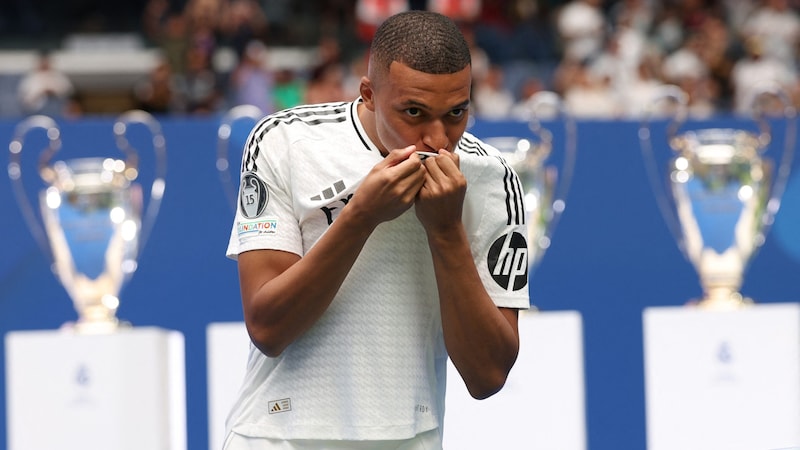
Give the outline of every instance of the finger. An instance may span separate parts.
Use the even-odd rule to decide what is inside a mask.
[[[390,151],[388,155],[384,158],[384,162],[389,166],[393,166],[401,163],[406,160],[408,160],[410,156],[414,154],[416,147],[415,145],[410,145],[406,147],[401,149],[397,149]]]

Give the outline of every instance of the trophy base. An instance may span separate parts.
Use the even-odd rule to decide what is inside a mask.
[[[121,321],[117,319],[112,320],[96,321],[84,321],[80,320],[76,322],[68,322],[62,325],[61,329],[72,333],[86,335],[92,335],[111,334],[123,329],[128,329],[132,327],[131,323],[126,321]]]

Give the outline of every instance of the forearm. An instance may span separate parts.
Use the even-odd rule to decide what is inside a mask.
[[[482,283],[474,263],[463,227],[459,226],[456,230],[437,236],[428,235],[438,286],[445,343],[451,360],[461,375],[471,395],[476,398],[485,398],[497,392],[502,386],[517,357],[519,342],[516,326],[516,315],[508,319],[491,299]]]
[[[243,282],[243,302],[248,330],[254,343],[261,351],[270,356],[277,356],[291,343],[312,327],[328,308],[353,265],[374,227],[366,225],[345,212],[347,207],[310,251],[284,271],[278,274],[249,292],[245,291]],[[259,270],[258,266],[249,270]]]

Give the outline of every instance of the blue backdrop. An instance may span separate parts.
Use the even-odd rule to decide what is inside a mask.
[[[638,138],[639,122],[578,122],[577,162],[564,213],[554,233],[552,245],[532,275],[531,300],[542,310],[578,310],[584,321],[588,443],[592,450],[645,449],[645,419],[641,312],[648,306],[679,305],[701,293],[696,274],[679,250],[658,209],[646,173]],[[140,257],[138,270],[122,292],[119,316],[138,326],[155,326],[182,331],[186,339],[188,441],[190,450],[207,449],[205,330],[209,322],[242,320],[235,263],[223,257],[233,215],[215,165],[218,119],[165,119],[161,119],[167,143],[168,159],[166,191],[160,213]],[[76,317],[71,302],[49,268],[49,263],[20,213],[8,177],[0,178],[0,331],[56,328]],[[800,301],[800,235],[795,230],[800,222],[800,171],[795,170],[773,228],[748,270],[742,291],[762,303]],[[113,118],[89,118],[60,122],[64,146],[56,160],[82,156],[118,156],[111,129]],[[43,142],[32,135],[27,141],[22,160],[27,191],[32,194],[42,184],[33,170]],[[476,122],[471,131],[479,136],[530,135],[526,124],[511,122]],[[685,128],[714,126],[752,128],[748,120],[723,117],[708,122],[684,124]],[[7,143],[11,141],[16,121],[0,121],[0,142],[4,146],[3,165],[8,163]],[[141,145],[143,185],[154,162],[149,147]],[[557,121],[544,123],[555,134],[556,153],[564,143],[563,126]],[[782,123],[776,123],[771,153],[783,150]],[[655,122],[653,144],[665,150],[665,139]],[[0,409],[0,445],[5,446],[5,409]],[[231,142],[238,145],[244,139],[238,131]],[[5,392],[0,390],[0,404],[5,404]]]

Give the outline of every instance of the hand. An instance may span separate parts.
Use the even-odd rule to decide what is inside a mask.
[[[417,216],[428,233],[446,233],[461,222],[463,205],[467,185],[466,180],[459,168],[459,157],[454,153],[444,150],[439,150],[438,156],[428,158],[424,161],[425,171],[424,183],[418,194],[415,208]]]
[[[425,180],[425,169],[419,157],[415,152],[416,146],[412,145],[405,148],[392,150],[382,161],[374,166],[363,181],[347,205],[349,209],[356,212],[362,220],[375,227],[380,223],[394,219],[411,207],[415,200]]]

